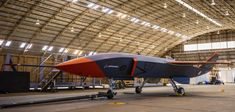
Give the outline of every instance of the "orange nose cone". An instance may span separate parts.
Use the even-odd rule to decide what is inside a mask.
[[[57,65],[56,68],[62,71],[63,71],[77,75],[85,76],[90,77],[104,77],[105,75],[95,61],[92,60],[88,58],[83,57],[81,58],[75,59],[67,61]]]

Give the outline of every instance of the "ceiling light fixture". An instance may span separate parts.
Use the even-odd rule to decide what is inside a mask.
[[[211,6],[216,5],[214,0],[212,0],[211,5],[213,5]]]
[[[35,24],[38,25],[40,25],[40,20],[37,19]]]
[[[186,14],[184,12],[182,16],[184,19],[186,16]]]
[[[228,10],[227,12],[226,10],[225,15],[228,16],[230,15]]]
[[[162,7],[167,8],[167,3],[164,3],[164,6]]]
[[[199,15],[211,22],[218,26],[222,26],[223,25],[214,20],[210,18],[201,12],[194,8],[188,4],[184,2],[181,0],[174,0],[177,2],[189,9]]]
[[[98,37],[102,37],[102,34],[100,33],[99,32]]]
[[[70,31],[73,32],[74,32],[74,28],[72,26]]]

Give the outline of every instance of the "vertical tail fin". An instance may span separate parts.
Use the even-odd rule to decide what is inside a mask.
[[[208,72],[213,68],[215,64],[211,63],[207,63],[209,64],[204,64],[199,67],[200,69],[201,67],[201,71],[202,70],[200,74],[203,74]],[[219,56],[218,57],[218,53],[215,52],[207,61],[208,62],[216,62],[217,61]]]

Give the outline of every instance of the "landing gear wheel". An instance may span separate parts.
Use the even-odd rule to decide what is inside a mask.
[[[138,86],[135,88],[135,92],[138,94],[139,94],[143,91],[142,90],[140,86]]]
[[[107,97],[108,99],[112,99],[114,96],[114,94],[112,90],[108,90],[107,93]]]
[[[179,87],[177,91],[177,94],[182,96],[185,95],[185,91],[184,88],[180,87]]]

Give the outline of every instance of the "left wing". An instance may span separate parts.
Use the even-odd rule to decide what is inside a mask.
[[[232,63],[227,61],[225,62],[217,62],[218,58],[218,53],[217,52],[213,53],[211,57],[210,57],[205,61],[171,61],[167,63],[174,64],[186,64],[197,65],[212,64],[230,64]]]
[[[230,64],[232,63],[227,61],[225,62],[217,62],[203,61],[171,61],[167,63],[172,64],[189,64],[194,65],[207,64]]]

